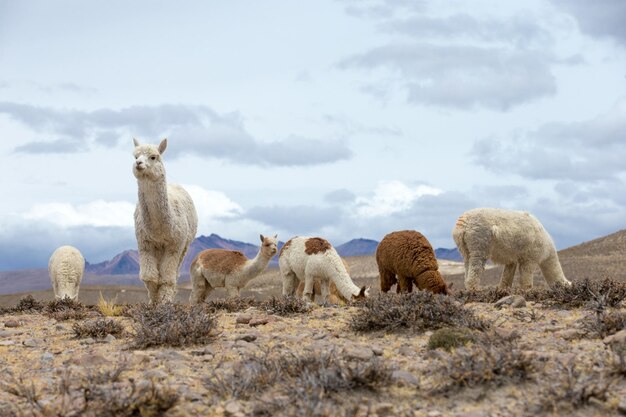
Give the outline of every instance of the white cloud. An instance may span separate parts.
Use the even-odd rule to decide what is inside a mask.
[[[359,216],[368,218],[372,217],[385,216],[404,211],[410,209],[417,200],[422,197],[427,195],[436,196],[442,193],[442,190],[426,185],[419,185],[415,187],[410,187],[399,181],[383,181],[379,182],[374,192],[373,197],[358,197],[356,201],[356,211]]]
[[[44,221],[56,226],[65,227],[94,226],[92,227],[133,227],[134,223],[133,216],[135,205],[126,201],[108,202],[100,200],[89,203],[76,205],[68,203],[50,203],[38,204],[33,207],[22,215],[23,219],[30,220]]]
[[[222,192],[214,190],[207,190],[199,186],[193,185],[182,185],[192,197],[198,215],[199,225],[199,234],[211,232],[211,227],[216,221],[237,218],[243,213],[242,207]]]

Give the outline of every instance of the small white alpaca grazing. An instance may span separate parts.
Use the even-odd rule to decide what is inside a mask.
[[[265,237],[260,234],[261,245],[255,259],[247,259],[243,252],[220,249],[208,249],[199,253],[193,261],[190,267],[190,274],[192,286],[192,292],[190,296],[190,304],[196,304],[202,303],[214,288],[225,287],[230,297],[239,296],[241,288],[264,271],[271,259],[277,253],[277,234],[273,237]]]
[[[516,269],[519,265],[521,287],[525,289],[533,288],[533,265],[538,264],[548,285],[552,286],[557,283],[571,285],[564,275],[561,267],[553,240],[538,220],[528,212],[489,208],[477,208],[463,213],[457,221],[452,233],[455,242],[464,258],[465,266],[465,289],[475,289],[479,287],[480,279],[487,259],[491,259],[494,263],[505,265],[499,286],[503,288],[511,287]]]
[[[360,288],[354,284],[337,252],[327,240],[317,237],[295,237],[285,243],[279,256],[279,266],[283,281],[283,295],[294,295],[298,286],[299,281],[304,281],[303,300],[312,301],[314,292],[314,284],[319,281],[320,287],[321,303],[326,304],[328,300],[330,280],[334,283],[339,294],[346,300],[352,300],[369,297],[369,287]]]
[[[78,297],[80,283],[83,276],[85,265],[85,260],[79,250],[71,246],[61,246],[55,250],[50,259],[48,267],[50,277],[55,296],[58,299],[69,298],[76,301]]]
[[[176,293],[176,284],[182,262],[188,247],[196,235],[198,220],[194,204],[190,196],[181,186],[167,183],[162,156],[167,146],[167,140],[163,139],[159,145],[141,144],[134,138],[134,154],[135,160],[133,171],[138,183],[138,200],[135,212],[135,231],[138,244],[140,263],[140,278],[146,286],[151,303],[172,302]]]

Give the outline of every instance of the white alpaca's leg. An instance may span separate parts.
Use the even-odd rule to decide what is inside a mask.
[[[228,295],[228,297],[235,298],[233,297],[238,297],[240,293],[240,291],[237,287],[231,286],[226,286],[226,290]]]
[[[500,288],[508,288],[512,287],[513,282],[515,273],[517,267],[517,263],[506,264],[502,273],[501,278],[499,285]]]
[[[305,301],[312,302],[314,298],[314,290],[315,278],[312,274],[308,273],[305,272],[305,282],[303,294],[303,298]]]
[[[140,247],[139,258],[140,256],[140,270],[139,274],[140,278],[144,283],[148,291],[149,298],[151,303],[156,303],[158,298],[158,289],[159,277],[158,262],[154,248],[148,247]]]
[[[322,305],[326,305],[328,303],[329,299],[329,287],[330,283],[328,279],[323,279],[321,280],[320,281],[320,293],[321,303]]]
[[[283,272],[282,276],[283,286],[283,295],[293,296],[297,288],[299,281],[297,277],[293,271],[289,271],[287,272]]]
[[[160,302],[173,302],[177,291],[176,285],[178,274],[178,267],[181,253],[172,251],[166,251],[161,259],[159,266],[160,278],[159,283],[158,298]]]
[[[196,273],[192,272],[191,274],[192,290],[189,302],[194,305],[202,303],[206,298],[212,289],[206,280],[202,275],[198,276]]]
[[[469,263],[469,268],[466,272],[465,284],[465,288],[469,290],[474,290],[479,288],[480,282],[480,278],[484,270],[484,267],[487,259],[485,257],[478,255],[470,255]]]
[[[524,261],[519,263],[520,277],[520,285],[522,289],[527,290],[533,288],[533,270],[534,264],[528,261]]]

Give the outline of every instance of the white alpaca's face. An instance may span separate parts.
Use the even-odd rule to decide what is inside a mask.
[[[157,146],[148,144],[140,144],[135,139],[135,148],[133,153],[135,158],[135,161],[133,167],[133,172],[136,178],[147,178],[155,180],[165,177],[165,172],[162,160],[162,154],[165,149],[166,142],[161,142],[161,145]]]
[[[261,249],[265,255],[270,256],[274,256],[277,252],[277,234],[273,237],[265,237],[261,234],[262,249]]]

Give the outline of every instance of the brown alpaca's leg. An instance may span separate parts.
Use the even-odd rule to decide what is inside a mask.
[[[379,268],[379,276],[381,292],[387,293],[396,282],[396,278],[395,273]]]
[[[410,293],[412,292],[413,282],[413,277],[398,276],[398,285],[397,292],[400,293]]]

